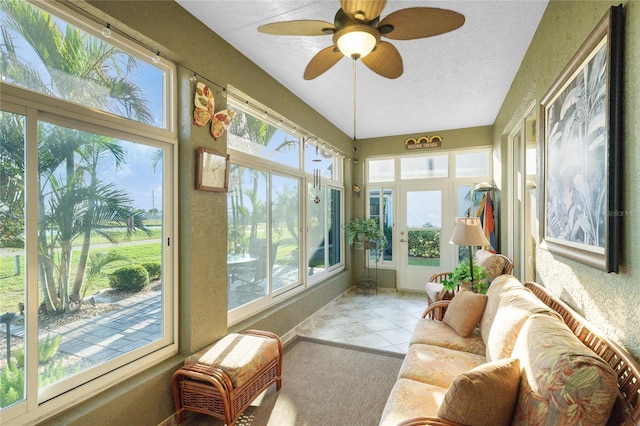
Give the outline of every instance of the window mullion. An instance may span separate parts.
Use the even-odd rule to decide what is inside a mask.
[[[37,266],[38,258],[37,237],[39,208],[28,208],[28,206],[38,206],[38,111],[30,108],[27,111],[25,139],[25,154],[26,168],[25,185],[26,189],[25,208],[25,224],[26,228],[25,243],[25,272],[27,287],[25,314],[26,336],[25,360],[26,366],[25,395],[28,411],[36,409],[39,403],[38,394],[38,313],[39,302],[38,271]]]

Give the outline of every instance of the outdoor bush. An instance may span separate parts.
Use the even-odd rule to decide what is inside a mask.
[[[149,275],[149,279],[151,280],[155,280],[160,278],[161,276],[161,263],[159,262],[147,262],[142,264],[142,265],[147,271]]]
[[[118,269],[109,275],[109,279],[111,287],[118,290],[129,291],[139,291],[149,284],[149,274],[143,266],[139,265],[128,265]]]
[[[12,362],[4,368],[0,374],[0,408],[4,408],[17,402],[24,398],[24,368],[19,366],[18,361]],[[76,373],[80,370],[79,366],[69,365],[65,367],[62,359],[52,363],[40,371],[38,378],[39,387],[43,387],[50,384],[55,383],[68,376]]]
[[[45,364],[51,360],[56,354],[59,348],[63,336],[59,334],[52,338],[48,334],[46,339],[39,341],[38,346],[38,358],[39,364]],[[25,365],[24,358],[24,348],[21,347],[14,350],[12,354],[15,358],[18,365],[23,366]]]
[[[23,369],[19,368],[16,363],[9,363],[3,370],[0,376],[0,409],[8,406],[23,399],[24,389],[24,373]]]

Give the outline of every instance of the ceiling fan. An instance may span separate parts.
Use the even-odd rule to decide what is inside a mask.
[[[403,72],[402,59],[397,49],[389,42],[381,41],[381,37],[396,40],[409,40],[434,36],[454,30],[462,26],[466,20],[463,15],[451,10],[428,7],[410,7],[393,12],[381,20],[380,15],[386,4],[387,0],[340,0],[341,7],[336,13],[333,24],[319,20],[301,20],[274,22],[260,26],[257,31],[268,34],[279,35],[312,36],[333,35],[333,45],[321,50],[311,60],[304,71],[304,80],[311,80],[326,72],[344,56],[361,60],[371,70],[384,77],[392,79],[398,78]]]

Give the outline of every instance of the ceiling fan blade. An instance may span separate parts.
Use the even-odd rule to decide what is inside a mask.
[[[379,17],[387,2],[386,0],[340,0],[342,10],[350,17],[359,21],[368,22],[373,20]]]
[[[331,23],[319,20],[296,20],[294,21],[285,21],[266,24],[258,27],[258,31],[263,33],[275,35],[285,35],[308,36],[326,35],[335,33],[336,27]]]
[[[462,26],[465,21],[464,15],[451,10],[426,7],[414,7],[399,10],[388,15],[379,23],[378,28],[382,35],[387,38],[398,40],[409,40],[434,36],[454,30]]]
[[[304,79],[309,80],[314,79],[328,70],[340,60],[344,55],[334,46],[329,46],[316,54],[311,60],[307,66],[304,73]]]
[[[362,58],[362,62],[369,68],[376,73],[384,77],[392,79],[398,78],[403,72],[403,66],[402,59],[397,49],[390,43],[383,41],[379,42],[374,51]]]

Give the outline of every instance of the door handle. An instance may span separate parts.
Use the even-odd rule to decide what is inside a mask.
[[[400,242],[408,242],[408,240],[402,239],[401,238]]]

